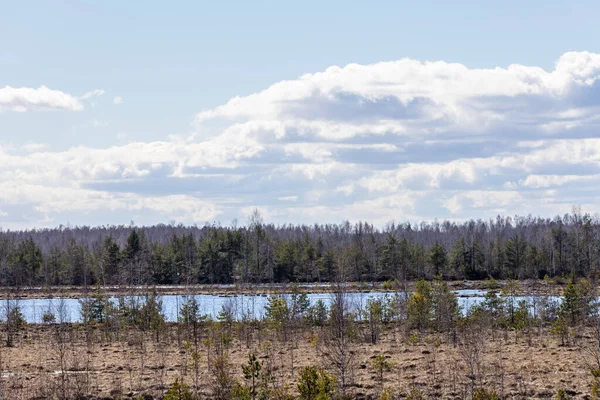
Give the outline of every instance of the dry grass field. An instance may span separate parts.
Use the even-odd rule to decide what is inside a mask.
[[[378,398],[382,387],[372,364],[377,355],[384,355],[391,365],[390,370],[384,372],[384,386],[398,398],[405,398],[415,388],[426,398],[461,399],[470,398],[471,376],[477,385],[495,390],[504,399],[550,399],[556,396],[558,389],[564,389],[569,398],[590,398],[592,379],[590,368],[594,363],[594,353],[586,350],[595,346],[592,331],[572,337],[568,345],[562,345],[560,339],[545,331],[517,337],[514,332],[495,331],[493,335],[488,331],[482,337],[471,335],[456,345],[444,337],[400,333],[395,328],[387,327],[376,345],[368,344],[360,336],[351,346],[353,362],[345,392],[352,398]],[[174,324],[169,325],[157,343],[153,334],[133,331],[110,340],[103,338],[99,328],[86,335],[83,329],[70,330],[59,342],[55,327],[48,325],[30,325],[18,338],[14,347],[1,347],[2,391],[6,399],[76,398],[79,393],[89,396],[80,398],[162,398],[168,387],[178,378],[193,387],[196,377],[192,353],[194,346],[186,342]],[[247,360],[249,353],[254,353],[263,364],[262,372],[271,371],[273,387],[287,387],[293,395],[296,391],[297,375],[304,365],[322,366],[335,373],[326,356],[327,350],[319,342],[319,328],[311,328],[291,335],[285,343],[274,332],[264,329],[245,334],[232,327],[232,341],[223,351],[228,357],[231,372],[239,382],[244,380],[241,367]],[[208,367],[210,354],[215,352],[206,339],[199,343],[197,362],[199,393],[203,398],[210,398],[215,378]]]

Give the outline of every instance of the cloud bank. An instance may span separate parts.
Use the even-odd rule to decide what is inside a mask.
[[[43,86],[36,89],[32,88],[15,88],[8,86],[0,89],[0,110],[5,109],[20,112],[43,110],[62,110],[79,111],[83,109],[83,106],[77,98],[67,93],[62,92],[58,90],[53,90]],[[92,93],[87,93],[82,99],[92,96],[97,95]]]
[[[406,59],[369,65],[350,64],[274,84],[264,90],[197,113],[194,123],[195,133],[186,137],[170,137],[158,142],[136,142],[105,148],[74,147],[64,151],[20,151],[0,148],[0,225],[28,226],[64,223],[66,218],[73,223],[125,223],[134,217],[139,223],[228,221],[237,218],[244,222],[248,210],[258,206],[269,222],[330,222],[365,219],[378,224],[396,220],[488,218],[496,214],[538,214],[550,216],[566,212],[576,203],[589,213],[598,210],[600,174],[600,54],[583,52],[562,54],[551,72],[534,66],[511,65],[506,68],[472,69],[458,63],[424,62]],[[46,88],[14,94],[15,88],[0,89],[0,107],[11,109],[65,108],[77,110],[78,99]]]

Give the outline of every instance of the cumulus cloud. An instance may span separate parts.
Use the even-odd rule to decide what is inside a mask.
[[[195,117],[196,134],[186,137],[169,137],[162,141],[146,142],[134,141],[105,148],[75,147],[57,152],[31,147],[24,153],[0,147],[0,208],[24,206],[30,222],[54,220],[56,215],[131,212],[156,222],[174,219],[183,222],[246,220],[244,213],[257,207],[272,222],[330,222],[365,219],[382,224],[390,220],[486,218],[499,214],[552,214],[567,212],[573,204],[579,204],[587,211],[596,212],[600,197],[597,192],[600,175],[600,54],[571,52],[560,56],[552,70],[514,64],[505,68],[475,69],[456,63],[418,61],[409,59],[366,65],[350,64],[276,83],[262,91],[246,96],[236,97],[219,106],[199,112]]]
[[[32,88],[14,88],[6,85],[4,88],[0,88],[0,109],[5,109],[20,112],[43,110],[64,110],[79,111],[83,109],[83,106],[77,98],[67,93],[62,92],[58,90],[52,90],[45,86],[42,86],[36,89]]]
[[[600,182],[600,174],[593,174],[591,175],[530,175],[526,177],[526,179],[519,181],[519,185],[524,187],[537,189],[542,188],[546,188],[565,185],[573,183],[580,183],[589,184],[593,182]]]
[[[549,72],[540,68],[512,65],[507,68],[483,69],[470,69],[463,65],[443,62],[421,62],[409,59],[366,65],[351,64],[345,67],[331,67],[323,72],[305,75],[295,80],[280,82],[263,91],[249,96],[233,98],[224,105],[198,113],[196,120],[199,126],[216,119],[235,121],[239,124],[263,125],[263,130],[269,130],[268,124],[277,123],[278,137],[298,135],[336,140],[359,136],[390,134],[415,136],[437,135],[458,130],[464,134],[485,134],[495,128],[529,128],[533,122],[536,129],[565,128],[576,127],[577,123],[594,114],[588,107],[596,107],[598,90],[597,80],[600,75],[600,55],[588,53],[565,53],[558,61],[554,70]]]
[[[113,104],[118,105],[123,103],[123,100],[121,96],[115,96],[113,99]]]

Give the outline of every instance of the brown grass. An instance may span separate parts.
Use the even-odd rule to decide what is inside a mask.
[[[60,392],[63,381],[71,394],[78,390],[94,396],[116,397],[120,394],[130,395],[146,393],[159,398],[177,377],[193,386],[194,372],[189,354],[180,343],[175,325],[171,325],[158,344],[149,333],[130,332],[119,340],[105,341],[97,328],[87,338],[83,329],[75,330],[66,347],[65,357],[68,370],[64,376],[60,371],[59,354],[52,326],[31,325],[12,348],[1,347],[2,391],[7,399],[49,398]],[[476,384],[493,389],[507,398],[520,399],[533,399],[552,398],[559,388],[566,389],[573,398],[583,398],[591,392],[591,376],[585,348],[593,345],[591,332],[586,332],[568,346],[560,346],[560,340],[546,332],[539,336],[516,338],[515,333],[497,332],[493,335],[488,333],[482,349],[480,366],[482,373]],[[371,364],[375,355],[382,354],[395,366],[385,376],[385,386],[398,395],[405,395],[414,387],[430,398],[468,398],[470,382],[465,361],[460,348],[454,346],[444,338],[425,336],[415,342],[416,336],[409,340],[407,335],[388,327],[377,345],[369,345],[358,339],[353,348],[357,360],[352,376],[352,384],[347,391],[357,398],[378,395],[380,388]],[[325,365],[318,339],[318,329],[297,334],[297,339],[284,343],[278,340],[275,334],[266,330],[255,332],[250,343],[235,339],[228,350],[232,371],[237,379],[242,381],[241,366],[251,351],[273,369],[274,385],[282,387],[286,385],[295,392],[297,376],[302,366],[316,365],[331,369],[329,365]],[[208,397],[212,378],[208,370],[206,347],[201,344],[200,392]]]

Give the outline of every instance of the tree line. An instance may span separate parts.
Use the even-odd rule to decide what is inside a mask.
[[[366,222],[314,225],[276,225],[264,223],[259,213],[255,210],[245,226],[208,225],[201,227],[180,225],[84,227],[61,227],[54,229],[19,231],[0,231],[0,285],[7,286],[58,285],[179,284],[253,282],[289,282],[368,281],[432,279],[439,276],[446,280],[477,279],[532,279],[570,275],[594,277],[598,270],[600,257],[600,218],[575,210],[571,213],[553,218],[527,217],[499,217],[488,220],[472,220],[460,223],[448,221],[416,224],[404,223],[389,223],[382,229]]]

